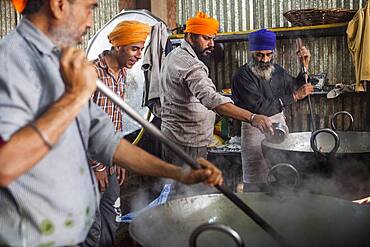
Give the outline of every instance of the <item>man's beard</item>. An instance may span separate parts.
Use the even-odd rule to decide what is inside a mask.
[[[262,79],[266,80],[270,80],[272,76],[272,74],[275,70],[275,68],[273,64],[273,59],[272,59],[268,62],[257,61],[253,56],[252,58],[248,63],[249,68],[252,70],[253,74]]]
[[[81,43],[81,37],[83,37],[86,33],[87,35],[88,30],[86,29],[83,34],[81,34],[77,33],[79,29],[79,26],[75,23],[75,19],[73,14],[71,12],[67,22],[62,26],[57,27],[52,30],[51,29],[51,34],[53,42],[57,45],[60,46],[74,46]]]
[[[211,55],[212,55],[214,48],[200,49],[200,48],[196,46],[192,46],[193,49],[197,56],[200,61],[204,63],[207,67],[210,67],[211,65]],[[204,52],[207,50],[211,50],[212,52],[208,55],[204,55]]]
[[[214,50],[213,46],[212,48],[201,49],[200,47],[199,47],[195,45],[192,47],[194,51],[198,57],[198,58],[202,60],[203,59],[209,58],[212,53]],[[211,51],[211,53],[207,55],[205,55],[205,51],[207,51],[207,50]]]

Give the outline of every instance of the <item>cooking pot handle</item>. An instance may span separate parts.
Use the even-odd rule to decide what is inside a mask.
[[[280,163],[273,166],[268,173],[266,182],[268,186],[271,186],[272,182],[272,178],[273,174],[276,170],[283,168],[281,167],[286,167],[294,171],[295,175],[295,179],[294,183],[293,188],[296,188],[300,182],[300,177],[299,173],[296,168],[292,165],[287,163]]]
[[[240,236],[235,230],[228,226],[223,224],[215,223],[206,223],[197,227],[193,232],[190,237],[190,247],[196,247],[196,241],[201,233],[208,230],[214,230],[223,232],[232,237],[238,247],[243,247],[245,246],[243,240]]]
[[[351,129],[353,129],[353,125],[354,119],[353,117],[349,112],[345,111],[338,111],[340,112],[336,112],[333,116],[331,120],[331,128],[335,131],[337,131],[336,124],[335,126],[335,121],[338,115],[346,115],[348,116],[350,120],[350,124],[348,128],[343,131],[353,130]]]
[[[340,144],[340,140],[338,134],[334,131],[333,130],[328,128],[323,128],[325,129],[320,129],[315,131],[312,133],[310,141],[311,147],[315,154],[316,153],[326,156],[325,154],[318,150],[318,148],[316,142],[316,137],[319,133],[324,132],[331,134],[334,138],[335,142],[333,149],[329,152],[328,151],[327,155],[332,155],[336,153],[338,149]]]

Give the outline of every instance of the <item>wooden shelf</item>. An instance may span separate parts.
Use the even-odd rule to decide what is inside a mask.
[[[288,39],[298,37],[310,37],[337,36],[341,36],[345,34],[347,27],[348,23],[339,23],[335,24],[331,24],[311,26],[290,27],[280,28],[269,28],[267,29],[273,31],[277,34],[277,39]],[[225,42],[229,42],[248,41],[248,34],[258,30],[248,30],[250,31],[236,32],[230,32],[220,33],[216,35],[215,42],[221,43]],[[171,35],[170,37],[172,44],[176,45],[180,44],[184,36],[183,34],[179,34],[175,35]]]

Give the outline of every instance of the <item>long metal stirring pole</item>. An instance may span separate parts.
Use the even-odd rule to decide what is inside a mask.
[[[192,158],[176,145],[163,135],[161,131],[156,128],[156,127],[146,120],[126,103],[100,80],[97,80],[96,83],[99,90],[121,108],[125,112],[132,118],[139,123],[150,133],[157,138],[164,144],[179,156],[183,159],[194,169],[201,169],[200,165]],[[238,197],[234,193],[223,186],[215,186],[216,188],[238,207],[264,230],[271,235],[271,237],[281,244],[283,246],[288,246],[285,240],[262,218],[257,214]]]
[[[310,114],[312,131],[315,131],[316,130],[315,126],[315,122],[314,118],[312,105],[311,100],[311,95],[309,95],[307,96],[308,100],[308,103]],[[308,81],[308,73],[307,69],[303,66],[303,67],[305,74],[305,82],[307,85]]]
[[[316,130],[315,126],[315,122],[313,112],[311,100],[311,95],[306,96],[308,97],[308,102],[310,113],[311,119],[311,123],[312,131],[315,131]],[[308,80],[307,79],[306,77],[306,84]]]
[[[307,96],[308,100],[308,104],[310,113],[311,123],[312,131],[314,131],[316,130],[315,126],[315,122],[314,118],[312,105],[311,100],[311,96],[309,95]],[[307,68],[303,65],[302,64],[303,71],[304,69],[305,77],[305,82],[307,85],[308,81],[308,73]],[[303,45],[301,38],[297,38],[296,42],[297,46],[298,51]]]

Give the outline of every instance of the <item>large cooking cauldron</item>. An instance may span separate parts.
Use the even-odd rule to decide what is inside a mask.
[[[370,239],[370,207],[363,205],[358,205],[345,200],[326,196],[309,194],[271,194],[258,192],[237,195],[272,226],[285,240],[289,246],[358,246],[368,246]],[[217,223],[226,225],[238,232],[244,242],[245,246],[263,247],[280,245],[266,232],[222,195],[218,194],[211,194],[177,199],[144,212],[137,217],[130,226],[130,233],[133,238],[144,247],[189,246],[189,240],[194,230],[199,226],[205,223]],[[201,233],[197,241],[197,246],[215,247],[220,246],[236,246],[235,241],[231,237],[217,231],[210,231]]]
[[[334,131],[330,129],[323,129],[312,132],[300,132],[287,134],[286,138],[280,143],[276,143],[266,140],[262,141],[262,148],[264,156],[272,165],[279,163],[288,163],[292,165],[299,171],[303,178],[303,187],[312,192],[354,198],[362,196],[366,196],[370,194],[370,132],[340,131]],[[332,127],[335,128],[334,122],[332,120]]]

